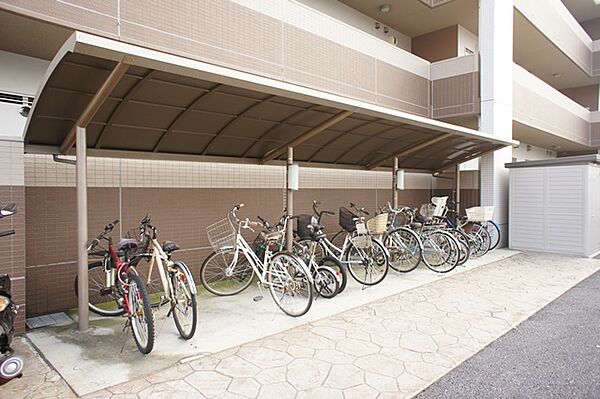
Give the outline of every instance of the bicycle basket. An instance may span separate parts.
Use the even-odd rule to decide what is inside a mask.
[[[493,219],[493,215],[494,207],[492,206],[483,206],[481,207],[476,207],[468,208],[465,210],[469,221],[480,222],[489,221]]]
[[[395,214],[395,218],[393,221],[393,227],[396,228],[405,226],[409,224],[410,220],[409,216],[405,213],[404,212],[400,212],[400,213]],[[388,220],[389,219],[390,219],[394,216],[389,214]]]
[[[369,235],[358,235],[354,237],[351,239],[353,245],[357,248],[363,249],[370,248],[372,245],[372,237]]]
[[[138,246],[136,249],[135,253],[143,253],[147,252],[149,245],[149,239],[147,235],[142,236],[139,227],[130,230],[125,233],[124,238],[137,240]]]
[[[348,232],[352,232],[356,230],[356,223],[354,219],[358,217],[345,207],[339,207],[339,224],[342,228]]]
[[[216,253],[228,249],[234,249],[236,244],[236,230],[229,218],[228,217],[206,227],[207,234],[210,244]]]
[[[298,236],[301,240],[310,238],[312,233],[310,229],[308,228],[312,223],[312,215],[303,214],[302,215],[298,215],[297,220],[297,234]]]
[[[435,213],[436,206],[432,204],[424,204],[420,207],[419,214],[426,217],[432,217],[436,214]]]
[[[372,218],[366,222],[366,226],[369,233],[376,235],[383,234],[387,231],[388,213],[382,213]]]

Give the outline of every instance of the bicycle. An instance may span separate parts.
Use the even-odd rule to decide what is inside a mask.
[[[170,307],[166,317],[172,316],[176,327],[182,339],[189,340],[194,336],[197,323],[197,308],[196,298],[197,292],[193,277],[185,262],[172,260],[172,253],[181,248],[177,244],[171,241],[165,241],[161,246],[157,239],[157,227],[151,224],[150,216],[146,215],[141,221],[139,227],[139,235],[143,244],[141,252],[137,254],[137,259],[145,258],[149,263],[147,276],[145,277],[146,285],[150,289],[150,293],[156,295],[160,294],[158,301],[152,302],[152,307],[159,307],[168,303]],[[153,270],[157,266],[160,282],[159,287],[156,287],[156,283],[153,279]]]
[[[339,292],[339,283],[337,275],[334,269],[325,265],[324,262],[317,263],[315,256],[316,245],[303,246],[294,241],[293,248],[293,253],[301,258],[311,271],[314,283],[314,288],[319,296],[329,299],[335,297]],[[266,234],[270,233],[282,226],[285,220],[286,210],[284,209],[283,215],[279,220],[278,224],[273,227],[271,227],[267,220],[260,216],[256,216],[266,229],[257,236],[252,245],[259,259],[264,256],[264,251],[267,245],[265,240]],[[295,219],[299,220],[299,217]]]
[[[406,226],[406,217],[402,211],[393,209],[389,201],[385,207],[381,207],[381,213],[388,215],[387,225],[382,240],[390,254],[390,265],[396,272],[406,273],[415,269],[423,259],[423,245],[417,233]]]
[[[422,261],[429,269],[437,273],[446,273],[452,270],[457,266],[460,259],[460,251],[458,241],[448,232],[440,228],[440,226],[433,223],[434,218],[420,214],[415,209],[408,207],[401,207],[396,211],[405,215],[407,226],[418,235],[421,242],[422,254]]]
[[[459,217],[455,209],[450,208],[444,204],[444,209],[438,219],[441,222],[446,224],[449,228],[462,233],[467,236],[467,239],[470,250],[469,256],[476,258],[483,256],[491,249],[491,237],[486,227],[485,227],[479,222],[469,220],[467,216]]]
[[[389,257],[383,242],[369,234],[362,215],[357,216],[342,206],[339,210],[339,224],[344,229],[330,240],[325,235],[321,233],[317,242],[323,259],[328,256],[336,260],[346,268],[355,281],[365,286],[375,285],[383,281],[389,270]],[[324,228],[318,221],[322,215],[331,215],[335,213],[328,211],[318,212],[319,201],[313,201],[313,209],[318,217],[317,222],[314,226],[316,232],[323,233]],[[339,237],[342,245],[335,245],[332,241]],[[346,285],[342,282],[340,286],[340,291],[344,290]],[[368,214],[363,208],[359,210],[363,214]]]
[[[248,229],[254,232],[251,226],[262,227],[261,223],[249,221],[249,219],[241,220],[237,217],[237,213],[244,204],[237,204],[228,214],[226,218],[208,226],[207,233],[210,243],[214,250],[204,261],[200,270],[200,277],[202,285],[210,292],[219,296],[228,296],[237,294],[249,287],[255,274],[259,280],[258,285],[260,290],[261,285],[267,286],[276,305],[286,314],[293,317],[303,316],[311,307],[313,300],[313,286],[314,282],[310,271],[301,259],[292,253],[283,250],[284,236],[290,217],[286,216],[282,226],[276,231],[265,234],[264,239],[267,243],[263,259],[260,259],[252,248],[241,234],[241,229]]]
[[[106,225],[104,229],[90,244],[87,249],[89,255],[103,257],[102,261],[92,262],[88,266],[89,296],[90,300],[89,307],[91,311],[104,316],[113,316],[124,315],[128,318],[125,327],[131,327],[134,340],[139,351],[144,354],[150,353],[154,347],[155,334],[154,317],[151,307],[149,296],[145,286],[132,263],[139,259],[134,253],[138,246],[137,240],[131,239],[120,239],[115,250],[111,236],[107,236],[119,221],[116,220]],[[109,244],[107,249],[95,250],[102,240]],[[76,277],[74,286],[76,295],[78,295],[78,278]]]

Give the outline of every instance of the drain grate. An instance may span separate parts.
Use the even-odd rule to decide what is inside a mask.
[[[58,312],[60,313],[55,313],[36,317],[28,318],[26,321],[26,326],[30,329],[34,329],[49,326],[51,325],[66,324],[73,322],[73,319],[63,312]]]

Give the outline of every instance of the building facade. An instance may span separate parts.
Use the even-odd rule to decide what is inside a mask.
[[[205,0],[201,1],[79,0],[0,0],[0,113],[4,122],[0,130],[0,203],[16,202],[20,213],[0,227],[15,228],[17,235],[0,241],[1,271],[10,273],[21,309],[19,327],[23,330],[23,318],[72,308],[77,304],[72,284],[76,273],[75,169],[72,165],[54,161],[51,146],[33,145],[25,140],[28,112],[39,94],[58,51],[75,31],[244,73],[419,117],[423,121],[440,121],[521,143],[476,157],[461,165],[460,206],[495,205],[495,218],[506,232],[508,197],[508,173],[503,164],[508,162],[596,152],[600,146],[599,84],[600,80],[600,7],[575,0],[441,0]],[[244,201],[249,216],[260,215],[272,219],[280,215],[285,203],[285,165],[197,161],[193,158],[112,156],[91,157],[88,162],[88,211],[90,237],[115,216],[120,219],[122,235],[146,213],[152,213],[161,237],[180,242],[185,261],[198,266],[209,250],[203,227],[222,217],[231,205]],[[309,212],[312,199],[320,199],[329,210],[354,201],[374,211],[392,198],[392,175],[383,169],[317,167],[301,169],[295,212]],[[140,107],[136,112],[144,116],[136,128],[140,137],[147,137],[163,127],[153,126],[153,117],[169,107],[177,116],[197,100],[178,80],[164,81],[154,72],[134,76],[138,81],[161,86],[152,93],[145,93],[144,85],[133,82],[124,90],[115,89],[109,100]],[[399,193],[399,203],[416,207],[438,194],[457,195],[453,179],[457,169],[450,164],[434,176],[416,168],[407,171],[404,190]],[[64,86],[53,88],[47,81],[44,90],[53,92],[52,103],[45,107],[69,114],[69,101],[60,100],[70,92],[67,75]],[[106,126],[118,127],[124,110],[108,112],[88,133],[101,135]],[[176,97],[181,104],[171,104],[160,110],[149,107],[147,99],[157,93]],[[240,104],[240,115],[262,122],[270,118]],[[288,119],[288,126],[302,126],[303,121],[282,113],[280,120]],[[94,95],[77,88],[82,105]],[[321,160],[317,149],[307,160]],[[340,135],[323,144],[334,146]],[[203,144],[190,139],[188,147]],[[172,154],[168,141],[161,144]],[[460,159],[469,159],[468,148]],[[47,127],[54,122],[47,114]],[[197,124],[210,123],[199,118]]]

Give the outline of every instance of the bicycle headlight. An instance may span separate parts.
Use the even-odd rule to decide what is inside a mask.
[[[9,305],[10,303],[10,299],[4,296],[0,296],[0,312],[4,311]]]

